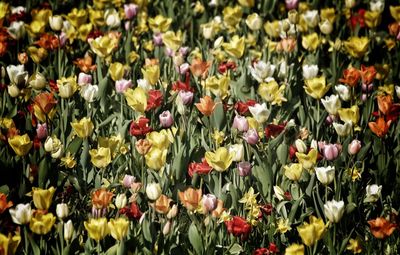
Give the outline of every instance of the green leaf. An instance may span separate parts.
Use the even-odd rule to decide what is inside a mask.
[[[243,252],[243,248],[238,244],[236,243],[229,249],[228,253],[229,251],[229,254],[239,254]]]
[[[252,171],[254,176],[258,180],[261,185],[262,189],[261,192],[263,196],[268,198],[270,199],[272,187],[272,173],[270,169],[263,169],[262,167],[258,166],[254,166]]]
[[[46,157],[42,159],[39,164],[38,177],[38,183],[40,188],[45,188],[45,187],[47,181],[48,171],[48,165],[46,161]]]
[[[193,222],[189,228],[188,234],[189,236],[189,240],[191,244],[196,252],[196,254],[202,254],[203,252],[204,244],[203,246],[203,241],[197,228],[195,224]]]
[[[285,165],[288,157],[288,154],[289,146],[283,143],[279,145],[277,149],[277,155],[278,159],[282,165]]]

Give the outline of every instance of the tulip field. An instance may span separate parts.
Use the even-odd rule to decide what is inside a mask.
[[[378,254],[383,255],[400,254],[400,2],[395,0],[258,0],[12,0],[0,0],[0,255],[19,254],[103,254],[107,255],[138,254],[250,254],[257,255]]]

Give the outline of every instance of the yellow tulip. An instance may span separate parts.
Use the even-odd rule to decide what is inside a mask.
[[[160,76],[160,69],[159,65],[150,65],[143,68],[141,70],[145,80],[151,85],[155,85],[158,81]]]
[[[181,45],[182,43],[182,32],[180,31],[176,32],[176,33],[172,31],[168,31],[162,35],[163,42],[166,46],[174,51],[177,51]]]
[[[395,90],[394,84],[386,84],[382,86],[379,86],[378,89],[378,94],[382,94],[383,93],[389,95],[393,95],[393,94]]]
[[[304,48],[309,51],[312,52],[316,50],[320,44],[320,40],[317,33],[314,33],[316,32],[310,34],[302,36],[302,44],[303,48]]]
[[[312,97],[318,100],[322,98],[328,91],[330,89],[330,85],[326,85],[326,80],[325,76],[319,76],[321,77],[317,77],[310,79],[305,80],[305,85],[307,86],[304,86],[305,92]]]
[[[161,15],[157,15],[157,16],[153,18],[149,18],[148,21],[150,28],[154,33],[166,32],[169,28],[171,23],[172,23],[172,19],[171,18],[167,18]]]
[[[298,163],[294,163],[289,166],[284,166],[285,173],[284,171],[284,173],[286,177],[290,180],[294,181],[298,181],[301,177],[303,168],[302,164]]]
[[[216,171],[221,172],[226,171],[232,163],[234,155],[233,153],[230,153],[228,149],[224,147],[220,147],[214,152],[206,152],[205,155],[206,160],[209,165],[213,167]]]
[[[335,8],[323,8],[325,9],[321,9],[320,17],[321,21],[327,20],[332,24],[336,23],[335,22],[335,17],[336,19],[335,12]]]
[[[381,14],[379,12],[367,11],[366,11],[364,15],[365,22],[368,27],[371,28],[375,28],[380,24],[381,20]]]
[[[255,5],[255,1],[253,0],[238,0],[239,4],[243,6],[244,7],[248,7],[250,8],[254,6]]]
[[[119,153],[119,148],[120,150],[122,143],[123,145],[123,140],[120,134],[116,135],[118,136],[104,137],[99,137],[98,140],[98,146],[101,147],[110,148],[112,154],[112,158],[115,158]]]
[[[42,48],[38,48],[34,46],[29,46],[27,50],[27,52],[29,56],[32,60],[33,62],[38,64],[39,63],[45,59],[48,55],[48,53],[46,49]]]
[[[46,22],[35,20],[33,20],[27,27],[26,25],[26,29],[29,35],[30,36],[34,38],[41,34],[45,32],[46,24]]]
[[[296,152],[296,154],[295,154],[299,162],[303,167],[305,169],[310,171],[315,165],[317,160],[318,153],[316,149],[311,149],[307,154]]]
[[[261,83],[257,91],[258,94],[266,101],[272,103],[272,106],[276,104],[281,105],[282,103],[287,101],[287,99],[283,97],[283,93],[286,87],[287,86],[283,85],[279,86],[277,82],[273,80],[267,83]]]
[[[314,245],[317,241],[321,239],[325,231],[325,225],[322,219],[321,218],[317,218],[314,216],[310,216],[309,220],[311,221],[309,223],[305,222],[302,226],[297,227],[297,229],[302,240],[304,244],[310,247]]]
[[[222,99],[226,98],[229,94],[229,85],[230,81],[229,77],[225,76],[218,78],[215,76],[210,76],[212,77],[208,77],[205,81],[201,82],[205,89],[211,91],[214,95],[219,97]]]
[[[110,75],[113,81],[121,80],[123,78],[125,70],[125,68],[123,64],[119,62],[115,62],[110,65],[109,70]]]
[[[232,56],[237,58],[241,58],[243,55],[245,48],[245,38],[243,37],[239,37],[238,35],[234,35],[229,43],[223,43],[222,45],[226,53],[227,53]]]
[[[118,241],[122,241],[127,235],[129,226],[129,222],[127,219],[123,218],[118,218],[117,220],[113,219],[112,219],[108,222],[108,226],[110,231],[111,236],[116,240]]]
[[[36,208],[42,210],[48,210],[52,202],[53,194],[54,196],[55,188],[53,187],[48,188],[50,189],[43,189],[35,187],[33,187],[32,190],[33,201]]]
[[[367,51],[369,47],[369,38],[367,37],[350,37],[347,42],[346,40],[344,43],[345,50],[353,57],[356,58],[360,58],[364,56]]]
[[[90,118],[88,118],[84,117],[84,118],[78,121],[75,120],[75,121],[71,123],[71,125],[78,137],[82,138],[86,138],[92,135],[92,134],[94,127],[93,123],[92,123]]]
[[[300,244],[292,244],[286,248],[285,251],[285,255],[304,255],[304,245]]]
[[[72,97],[74,93],[78,90],[78,86],[76,80],[76,76],[72,76],[68,77],[62,77],[62,78],[57,80],[57,86],[59,90],[59,93],[60,97],[64,98],[68,98]]]
[[[144,89],[138,87],[134,89],[134,90],[130,88],[125,92],[124,91],[124,95],[126,98],[127,102],[130,107],[136,111],[143,113],[146,109],[147,105],[147,95]]]
[[[242,13],[242,9],[240,6],[236,5],[237,6],[233,7],[228,6],[224,8],[222,13],[223,15],[223,19],[224,23],[228,26],[235,27],[240,21],[242,17],[243,11]]]
[[[146,135],[146,139],[150,141],[152,145],[152,147],[155,147],[161,150],[168,149],[169,146],[171,142],[168,137],[167,133],[160,131],[161,132],[154,131],[152,132],[151,132]]]
[[[104,10],[94,9],[88,6],[89,16],[90,23],[97,27],[100,27],[105,26],[104,14]]]
[[[90,238],[95,240],[98,242],[104,238],[109,232],[109,230],[106,218],[100,218],[96,219],[92,218],[88,220],[90,221],[85,221],[84,224],[85,229],[88,231],[88,234]]]
[[[78,29],[78,36],[80,40],[86,42],[87,38],[89,34],[92,30],[93,28],[93,24],[91,23],[81,25]]]
[[[18,156],[24,156],[28,153],[31,148],[33,144],[28,135],[29,134],[25,134],[23,135],[16,135],[10,138],[8,138],[8,142],[11,147]]]
[[[1,20],[5,17],[9,10],[9,4],[4,2],[0,2],[0,20]]]
[[[390,12],[393,18],[398,22],[400,22],[400,5],[396,6],[390,6]]]
[[[15,234],[13,237],[10,232],[7,236],[0,233],[0,251],[4,252],[0,254],[6,254],[4,255],[11,254],[15,254],[19,244],[21,241],[21,237],[19,233],[20,232],[15,232]]]
[[[85,9],[81,9],[73,8],[71,12],[69,13],[68,14],[66,18],[75,28],[79,28],[80,26],[86,22],[88,15],[87,11]]]
[[[268,36],[272,37],[273,38],[278,38],[280,34],[280,26],[279,21],[275,20],[271,22],[269,22],[269,21],[264,24],[264,29]]]
[[[341,120],[345,122],[352,122],[353,126],[357,126],[359,119],[360,119],[359,108],[357,105],[354,105],[350,108],[343,108],[338,110],[339,115]]]
[[[0,118],[0,127],[3,128],[7,129],[11,128],[16,126],[15,125],[14,121],[10,118],[6,118],[8,117],[4,118]]]
[[[104,35],[106,36],[102,36],[95,38],[97,39],[89,39],[88,42],[90,46],[92,51],[97,55],[102,58],[106,58],[107,57],[117,48],[119,43],[119,39],[114,36],[108,35]]]
[[[91,161],[93,165],[99,168],[104,168],[108,166],[111,162],[111,152],[110,148],[99,147],[98,149],[91,149],[89,152],[89,153],[91,157]]]
[[[160,149],[156,147],[151,147],[150,149],[145,156],[146,165],[150,168],[155,170],[157,171],[164,167],[164,166],[166,162],[166,158],[168,150],[166,149]]]
[[[30,224],[29,226],[32,232],[39,235],[43,235],[49,233],[54,224],[56,220],[56,217],[51,213],[44,214],[40,212],[36,212],[31,219]]]

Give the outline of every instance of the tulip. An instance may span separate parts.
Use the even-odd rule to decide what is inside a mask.
[[[130,188],[132,184],[133,182],[134,184],[135,178],[136,177],[129,175],[125,175],[122,182],[124,187],[126,188]]]
[[[170,233],[172,225],[172,223],[170,220],[166,222],[164,226],[162,231],[163,235],[168,235]]]
[[[302,164],[303,168],[310,171],[314,166],[316,164],[318,153],[316,149],[311,149],[307,154],[296,152],[295,154],[300,164]]]
[[[149,26],[154,33],[161,32],[166,32],[169,28],[169,27],[172,22],[172,18],[167,18],[161,15],[157,15],[156,17],[148,19]]]
[[[87,85],[82,86],[81,89],[80,93],[82,97],[83,98],[88,102],[90,103],[94,101],[98,96],[98,89],[99,91],[98,85],[87,84]]]
[[[59,203],[61,204],[57,204],[56,209],[56,213],[58,218],[62,220],[63,219],[67,217],[69,213],[68,206],[68,205],[64,203]]]
[[[295,142],[295,146],[297,151],[300,153],[305,153],[307,151],[307,147],[304,142],[303,140],[299,139],[298,138]]]
[[[292,244],[286,248],[285,251],[285,255],[304,255],[304,245],[300,244]]]
[[[110,231],[111,236],[116,240],[118,241],[122,241],[127,235],[129,227],[129,222],[127,219],[123,218],[122,218],[115,219],[111,219],[108,223],[108,227]]]
[[[121,24],[121,20],[118,13],[115,9],[106,9],[105,13],[104,14],[104,18],[107,26],[112,29],[113,28],[118,28]]]
[[[324,34],[327,35],[331,34],[333,30],[333,25],[329,20],[325,20],[320,23],[319,24],[320,31]]]
[[[303,169],[303,168],[302,164],[298,163],[294,163],[289,166],[284,166],[284,171],[285,169],[284,175],[290,180],[294,181],[298,181],[301,177]]]
[[[92,218],[88,220],[90,221],[85,221],[84,224],[85,229],[88,231],[88,234],[90,238],[95,240],[98,242],[104,238],[109,232],[109,230],[106,217],[104,218],[94,219]]]
[[[316,32],[309,34],[302,37],[302,42],[301,42],[304,49],[308,50],[308,51],[312,52],[316,51],[316,50],[320,44],[321,41]]]
[[[350,100],[350,91],[348,87],[349,86],[347,86],[340,84],[335,86],[335,90],[338,92],[339,96],[343,101],[347,101]]]
[[[146,67],[141,69],[141,71],[145,80],[152,86],[153,86],[158,82],[160,75],[160,69],[159,65],[149,65],[151,66],[146,66]]]
[[[173,125],[174,121],[173,116],[171,114],[169,110],[165,111],[163,111],[159,116],[160,123],[162,127],[167,128],[171,127]]]
[[[224,222],[227,229],[227,232],[234,235],[235,236],[239,237],[240,236],[244,239],[246,239],[250,233],[251,231],[251,226],[244,218],[237,216],[233,216],[232,219],[225,221]]]
[[[43,235],[49,233],[54,224],[56,220],[56,217],[51,213],[43,214],[40,212],[36,212],[32,218],[30,222],[30,228],[32,232],[39,235]]]
[[[240,37],[236,35],[234,35],[229,43],[222,43],[222,46],[227,54],[231,56],[236,58],[240,58],[243,56],[245,48],[245,39],[244,37]]]
[[[267,63],[261,60],[260,60],[253,65],[248,67],[253,78],[257,80],[257,81],[261,83],[264,82],[268,82],[274,79],[273,77],[272,77],[275,71],[276,67],[277,66],[273,65],[269,62],[267,62]]]
[[[166,149],[160,149],[156,147],[152,146],[148,152],[145,156],[146,165],[150,168],[157,171],[164,167],[164,166],[166,162],[166,158],[168,150]]]
[[[311,79],[305,80],[305,85],[307,86],[304,86],[305,92],[312,97],[318,100],[322,98],[327,92],[330,88],[330,85],[326,85],[326,80],[325,76],[319,76],[321,77],[316,77]]]
[[[318,24],[319,19],[318,10],[307,10],[304,14],[303,16],[306,23],[308,27],[313,28],[315,28]]]
[[[302,69],[303,78],[306,80],[312,79],[316,77],[318,73],[319,70],[318,65],[304,65],[303,64]]]
[[[57,137],[53,136],[48,136],[45,141],[44,146],[45,151],[51,153],[52,158],[59,158],[63,152],[63,149],[64,147],[62,143]]]
[[[76,121],[76,120],[71,123],[71,126],[76,134],[77,134],[77,136],[84,139],[92,135],[92,134],[94,127],[94,126],[90,118],[88,118],[84,117],[84,118],[78,121]]]
[[[9,212],[14,223],[20,225],[24,225],[30,222],[32,215],[31,205],[28,203],[26,204],[19,204],[14,208],[16,209],[9,209]]]
[[[214,152],[206,151],[205,156],[207,163],[217,171],[220,172],[226,171],[228,169],[232,162],[234,157],[233,153],[230,153],[228,149],[224,147],[220,147]]]
[[[36,208],[42,210],[48,210],[51,204],[55,189],[54,187],[50,187],[49,189],[44,189],[33,187],[32,190],[33,201]]]
[[[64,240],[68,242],[69,241],[71,240],[74,232],[74,229],[73,224],[71,220],[68,220],[64,225]]]
[[[213,211],[217,206],[217,199],[215,195],[211,194],[205,194],[207,195],[203,195],[202,200],[202,207],[204,211],[204,213],[207,213]]]
[[[367,11],[364,13],[364,17],[365,23],[369,28],[375,28],[380,24],[382,17],[380,12],[371,11]]]
[[[236,162],[242,161],[244,158],[244,146],[241,144],[234,144],[229,146],[229,153],[233,155],[233,161]]]
[[[335,176],[335,167],[333,166],[330,166],[326,167],[317,167],[315,168],[317,179],[324,185],[329,185],[333,180]]]
[[[259,137],[257,130],[253,129],[249,129],[244,135],[243,137],[245,141],[249,144],[254,145],[258,143]]]
[[[218,78],[215,76],[211,76],[206,79],[206,80],[202,82],[202,84],[207,91],[211,91],[214,95],[222,99],[226,98],[229,94],[229,86],[230,80],[228,77],[224,76]]]
[[[77,91],[78,87],[76,81],[76,77],[74,76],[72,76],[67,78],[63,77],[62,78],[57,80],[57,84],[59,91],[59,93],[60,97],[65,98],[69,98]]]
[[[63,21],[62,16],[58,15],[54,15],[56,16],[50,16],[49,18],[49,22],[50,28],[54,31],[60,31],[63,27]]]
[[[341,145],[335,144],[325,144],[323,148],[323,154],[325,158],[325,159],[330,161],[336,159],[341,151]]]
[[[369,122],[368,125],[372,132],[376,135],[381,138],[385,136],[388,133],[392,120],[385,121],[385,118],[381,117],[380,117],[374,122]]]
[[[202,197],[202,193],[201,189],[196,189],[189,187],[189,188],[184,191],[185,192],[179,191],[178,192],[178,196],[182,204],[187,210],[192,211],[196,210],[200,202]]]
[[[130,107],[136,111],[143,113],[147,107],[147,94],[145,90],[139,87],[138,87],[134,89],[128,89],[124,92],[124,96],[126,97],[127,102]]]
[[[20,94],[20,90],[17,85],[13,84],[8,86],[7,85],[7,90],[9,95],[13,98],[18,97]]]
[[[341,120],[345,122],[352,122],[352,124],[356,126],[357,125],[360,118],[359,107],[356,105],[354,105],[350,108],[342,108],[338,110],[339,115]]]
[[[85,72],[81,72],[80,74],[79,72],[78,79],[78,84],[81,86],[88,84],[91,84],[92,80],[92,76],[89,74],[83,73]]]
[[[360,141],[356,139],[354,139],[348,146],[348,153],[351,155],[356,155],[360,150],[362,146]]]
[[[359,70],[357,68],[353,67],[350,67],[343,71],[343,78],[339,79],[339,82],[342,82],[351,87],[354,87],[358,85],[361,75]]]
[[[93,165],[99,168],[106,168],[111,162],[111,152],[110,148],[99,147],[98,149],[93,149],[89,150],[89,153],[91,157],[91,161]]]
[[[22,156],[21,157],[26,155],[32,147],[33,143],[30,139],[27,133],[23,135],[16,135],[10,138],[8,138],[8,142],[11,147],[18,156]]]
[[[326,217],[330,222],[334,223],[338,223],[341,219],[344,213],[345,208],[343,200],[338,202],[338,201],[333,200],[331,201],[327,201],[324,205],[324,212]]]
[[[335,130],[338,135],[343,137],[349,135],[351,133],[353,125],[352,126],[352,122],[345,122],[344,124],[340,124],[335,122],[333,125]]]
[[[373,203],[379,200],[379,199],[381,195],[382,186],[380,185],[378,186],[377,184],[373,184],[371,185],[367,185],[366,190],[366,197],[364,198],[364,202],[367,203]]]
[[[92,51],[97,55],[102,58],[104,58],[110,55],[118,46],[119,41],[118,38],[115,38],[109,35],[104,35],[106,36],[100,36],[94,39],[88,39],[88,42],[90,46]]]
[[[130,88],[133,86],[131,80],[120,79],[122,80],[117,80],[115,84],[116,92],[119,93],[123,94],[124,93]]]
[[[260,29],[261,29],[262,25],[262,20],[260,16],[256,13],[251,13],[246,19],[246,24],[251,30],[256,31]]]
[[[115,204],[118,210],[119,209],[124,208],[127,204],[127,198],[125,194],[124,193],[116,195]]]
[[[46,79],[45,78],[40,72],[35,72],[35,73],[31,75],[28,81],[30,87],[31,87],[36,90],[40,90],[46,87],[47,83]]]
[[[180,47],[182,43],[183,37],[181,31],[176,32],[170,31],[165,32],[167,33],[162,34],[162,39],[168,50],[169,49],[173,51],[171,52],[176,52]]]
[[[302,240],[304,244],[310,247],[312,246],[321,239],[323,234],[324,234],[326,228],[324,223],[322,219],[321,218],[317,218],[314,216],[310,216],[310,222],[308,223],[305,222],[302,226],[298,227],[297,228],[297,229]]]
[[[204,115],[206,116],[210,116],[214,111],[216,105],[210,96],[205,96],[202,98],[200,98],[200,103],[196,103],[195,105],[200,112]]]
[[[243,161],[243,162],[238,163],[237,169],[238,167],[239,176],[245,177],[246,176],[250,175],[251,173],[252,168],[251,163],[247,161]]]
[[[11,84],[19,86],[21,85],[25,85],[28,80],[28,72],[24,70],[24,65],[16,65],[18,66],[12,65],[10,65],[6,67],[7,73],[9,77]]]
[[[362,248],[361,243],[359,239],[350,239],[348,244],[346,248],[346,249],[351,251],[352,252],[354,253],[352,254],[357,254],[362,253]]]
[[[150,205],[155,209],[156,212],[161,214],[165,214],[169,213],[170,209],[171,209],[170,205],[172,201],[169,197],[163,194],[161,194],[155,201],[155,203]]]
[[[279,186],[275,186],[273,187],[274,193],[274,194],[280,202],[281,201],[285,199],[285,193]]]
[[[266,103],[260,104],[259,105],[258,103],[253,106],[249,106],[248,108],[250,112],[256,121],[261,124],[265,122],[266,122],[269,117],[270,113],[270,110],[267,109]]]
[[[114,195],[115,194],[111,192],[106,190],[105,188],[99,188],[93,192],[91,196],[92,204],[95,209],[104,209],[108,207]]]
[[[341,107],[341,101],[339,100],[339,96],[334,94],[330,96],[326,96],[325,99],[321,99],[322,104],[323,104],[327,112],[332,115],[336,115],[338,111]]]
[[[154,201],[155,200],[156,200],[161,196],[162,192],[160,185],[157,183],[151,183],[146,186],[146,194],[149,199]]]
[[[191,103],[193,99],[193,92],[181,90],[182,91],[179,91],[178,95],[184,105],[187,105],[191,104]]]
[[[360,58],[368,51],[369,45],[369,38],[367,37],[357,37],[353,36],[348,39],[349,40],[344,42],[344,47],[347,52],[353,57],[356,58]]]
[[[246,117],[238,115],[235,115],[232,127],[233,128],[239,129],[237,130],[241,132],[245,132],[249,129],[249,125],[247,120]]]
[[[24,37],[25,35],[25,23],[22,21],[13,21],[7,29],[8,34],[9,32],[10,37],[14,39],[14,40],[18,40]]]
[[[225,25],[232,27],[236,26],[240,21],[242,17],[243,11],[242,13],[242,8],[239,6],[237,5],[233,7],[229,6],[225,7],[222,12],[223,16],[223,20]],[[245,2],[249,1],[254,2],[253,0],[241,0],[238,2]]]
[[[129,20],[136,16],[139,10],[139,6],[135,4],[131,3],[129,4],[124,4],[124,8],[125,18]]]
[[[374,237],[376,237],[378,239],[383,239],[387,237],[391,236],[391,235],[397,227],[397,224],[391,222],[382,217],[379,217],[373,220],[369,220],[368,223],[370,226],[370,230]]]
[[[166,216],[167,216],[167,219],[171,219],[176,217],[178,212],[178,207],[175,203],[170,210],[168,212]]]

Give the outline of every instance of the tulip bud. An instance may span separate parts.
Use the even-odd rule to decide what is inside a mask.
[[[238,163],[238,168],[239,176],[243,177],[247,176],[251,174],[252,166],[251,168],[251,163],[247,161],[243,161],[243,162]]]
[[[202,202],[203,207],[206,213],[213,211],[217,206],[217,199],[215,195],[211,194],[206,194],[208,195],[203,195]]]
[[[334,200],[330,201],[327,201],[325,205],[324,203],[324,212],[326,217],[330,222],[334,223],[338,223],[341,219],[344,213],[345,208],[344,203],[343,201],[338,201],[340,202]]]
[[[249,15],[246,20],[246,24],[250,29],[254,31],[259,30],[262,26],[262,20],[260,16],[256,13],[252,13],[254,14]]]
[[[58,15],[54,15],[56,16],[50,16],[49,18],[49,22],[50,26],[53,31],[60,31],[63,27],[63,21],[62,16]]]
[[[356,1],[354,0],[345,0],[345,4],[346,8],[348,8],[349,9],[354,7],[356,3]]]
[[[344,85],[340,84],[338,85],[336,85],[335,88],[338,93],[340,98],[344,101],[348,101],[350,98],[350,91],[348,87]]]
[[[46,79],[45,78],[40,72],[37,72],[30,76],[30,77],[28,81],[29,84],[33,89],[40,90],[46,87],[47,83]]]
[[[157,46],[161,46],[163,44],[162,35],[161,33],[155,33],[153,36],[153,43]]]
[[[285,0],[285,4],[287,9],[289,10],[296,9],[298,5],[299,1],[300,0]]]
[[[303,140],[299,139],[298,139],[295,141],[295,145],[298,152],[302,153],[306,153],[307,149],[307,147],[304,142]]]
[[[69,213],[68,206],[66,203],[59,203],[61,204],[57,204],[56,209],[56,213],[58,218],[62,220],[63,219],[68,216]]]
[[[293,24],[297,24],[299,20],[299,16],[297,10],[293,9],[289,11],[288,14],[288,18],[290,23]]]
[[[400,86],[395,86],[395,89],[397,97],[400,98]]]
[[[249,124],[247,118],[243,116],[237,115],[235,115],[232,127],[233,128],[239,129],[237,130],[241,132],[246,132],[249,128]]]
[[[360,150],[362,146],[361,147],[361,142],[359,140],[355,139],[348,145],[348,152],[350,155],[354,155],[358,153]]]
[[[99,89],[97,85],[88,84],[86,85],[81,87],[81,89],[80,93],[82,97],[83,98],[88,102],[90,103],[94,101],[97,98],[98,94],[98,89]]]
[[[46,137],[47,137],[48,133],[47,132],[47,125],[45,122],[44,124],[38,123],[37,126],[36,130],[38,139],[42,139]]]
[[[187,73],[190,69],[190,65],[187,63],[183,63],[183,64],[179,66],[179,73],[182,74],[182,75]]]
[[[135,147],[139,154],[141,155],[145,155],[150,150],[151,146],[152,146],[150,141],[146,139],[140,139],[135,143]]]
[[[169,219],[169,221],[167,221],[163,228],[162,233],[163,231],[163,235],[168,235],[170,233],[172,225],[172,223]]]
[[[174,122],[173,118],[169,110],[162,112],[159,116],[160,123],[162,127],[167,128],[171,127]]]
[[[171,208],[167,214],[166,218],[167,217],[169,219],[175,218],[178,212],[178,208],[176,204],[174,204]]]
[[[313,28],[315,28],[318,24],[319,19],[318,10],[307,10],[304,14],[303,16],[306,23],[308,27]]]
[[[122,182],[124,187],[126,188],[130,188],[132,184],[133,182],[134,184],[135,178],[135,177],[131,175],[125,175]]]
[[[275,196],[277,197],[279,201],[281,201],[285,199],[285,193],[279,186],[275,186],[273,187]]]
[[[333,181],[335,174],[335,168],[331,166],[327,166],[329,167],[317,167],[315,168],[317,179],[324,185],[328,185]]]
[[[127,198],[125,194],[123,192],[122,194],[118,194],[116,197],[115,204],[118,210],[119,209],[124,208],[127,204]]]
[[[258,140],[259,140],[259,136],[257,131],[254,129],[249,129],[244,135],[244,137],[243,137],[245,141],[249,144],[253,145],[257,144]]]
[[[7,87],[9,95],[14,98],[19,96],[20,92],[20,90],[15,84],[11,84],[13,85],[10,85]]]
[[[323,22],[319,23],[319,27],[321,32],[326,35],[328,35],[332,33],[333,27],[332,23],[328,20],[324,20]]]
[[[149,183],[151,184],[147,184],[146,190],[146,194],[149,199],[154,201],[158,199],[161,195],[162,191],[160,185],[157,183]]]
[[[118,12],[114,9],[108,9],[105,11],[104,18],[107,26],[111,28],[115,28],[120,26],[121,22]]]
[[[68,242],[69,241],[71,240],[74,232],[74,229],[73,224],[71,220],[68,220],[64,225],[64,240]]]
[[[366,190],[366,196],[364,200],[365,203],[373,203],[379,200],[379,199],[381,195],[382,186],[380,185],[372,184],[374,185],[367,185]]]
[[[244,146],[241,144],[234,144],[229,147],[229,153],[233,155],[233,159],[232,160],[236,162],[242,161],[244,158]]]
[[[189,91],[185,91],[181,90],[182,91],[179,91],[178,95],[180,98],[183,104],[184,105],[188,105],[192,103],[193,97],[193,93]]]
[[[337,144],[326,144],[324,145],[323,154],[326,160],[332,160],[336,159],[341,151],[341,146],[340,146]]]
[[[89,74],[88,74],[81,72],[80,74],[79,72],[78,79],[78,84],[81,86],[88,84],[91,84],[92,82],[92,76]]]
[[[137,15],[139,9],[138,5],[131,3],[129,4],[125,4],[124,7],[124,11],[126,19],[130,20],[131,19]]]

